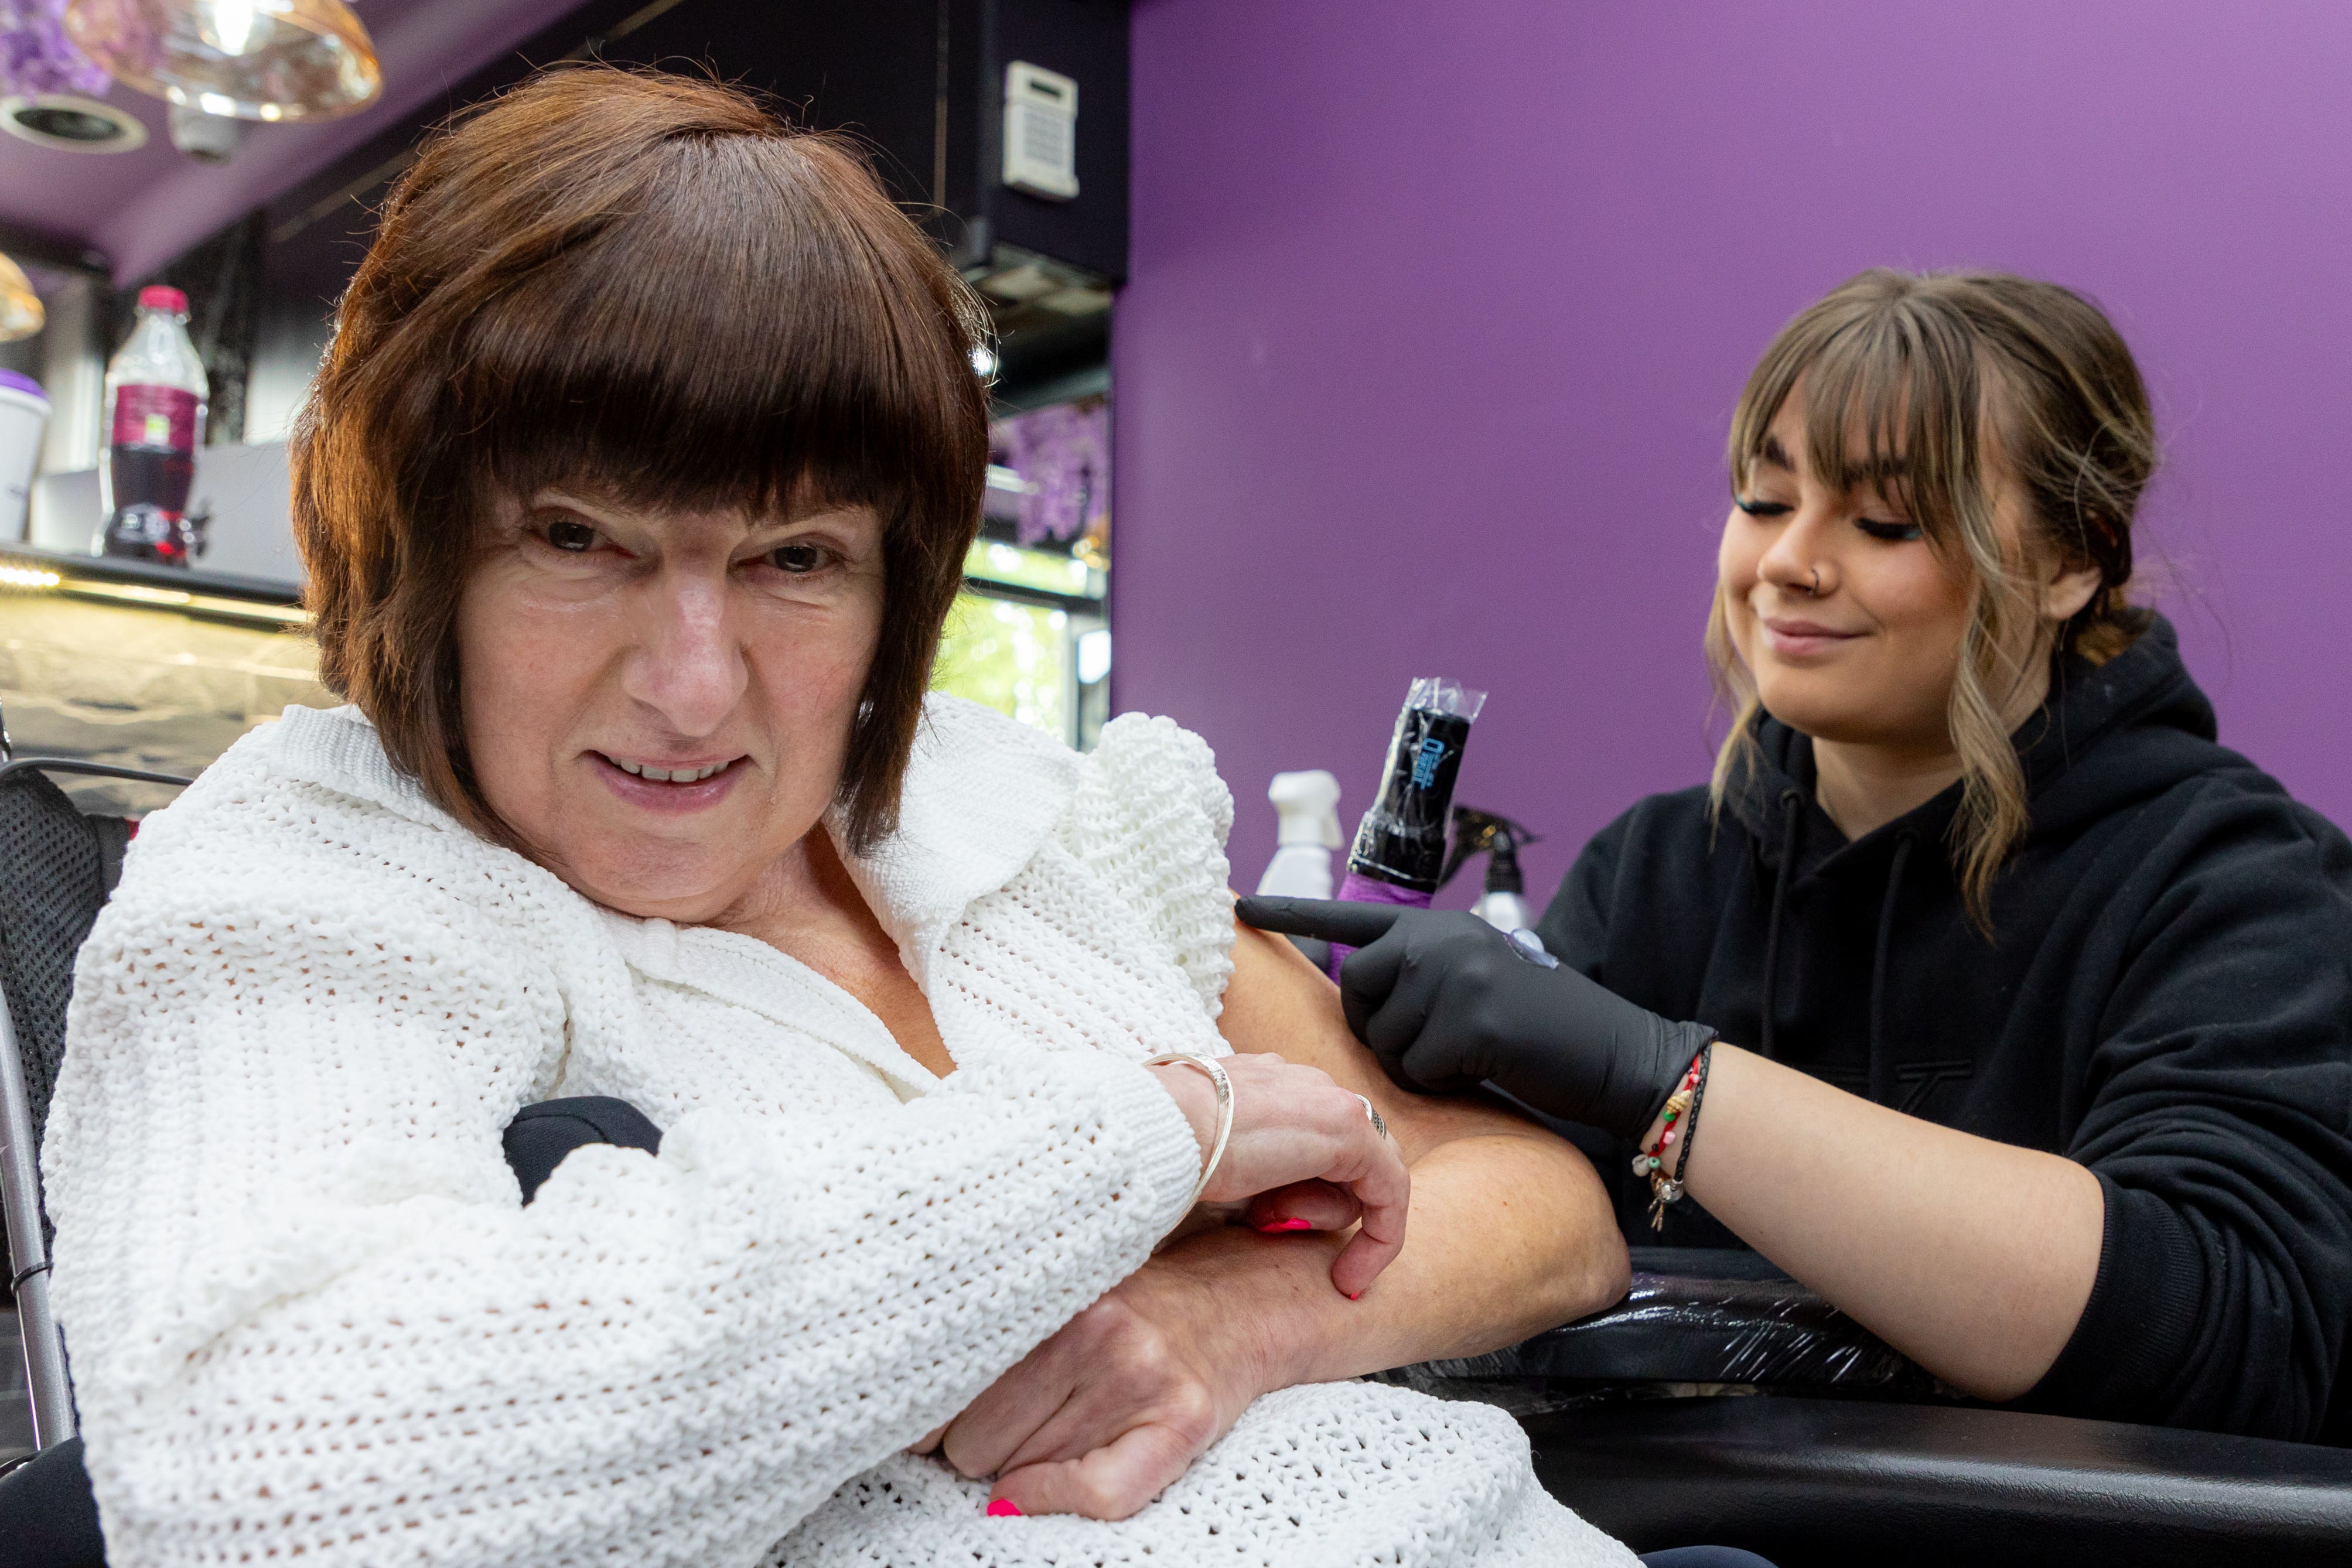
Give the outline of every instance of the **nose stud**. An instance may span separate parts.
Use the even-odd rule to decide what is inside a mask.
[[[1807,591],[1809,596],[1818,597],[1821,591],[1819,581],[1820,575],[1818,568],[1812,568],[1811,571],[1811,580]]]

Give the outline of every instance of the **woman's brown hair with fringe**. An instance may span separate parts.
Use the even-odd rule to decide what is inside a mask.
[[[473,780],[459,706],[455,613],[494,501],[561,483],[646,509],[772,511],[808,505],[874,507],[884,523],[885,618],[836,790],[853,851],[891,830],[940,634],[982,517],[988,397],[971,361],[985,318],[935,247],[887,195],[854,143],[792,127],[751,95],[708,80],[583,65],[545,72],[430,137],[386,203],[374,240],[339,307],[334,337],[292,440],[293,515],[325,683],[367,713],[393,762],[474,831],[514,845]]]
[[[1852,278],[1790,322],[1767,350],[1737,404],[1727,446],[1732,486],[1743,493],[1781,405],[1804,382],[1806,458],[1821,484],[1836,492],[1875,483],[1919,526],[1932,549],[1967,573],[1972,602],[1948,716],[1964,788],[1949,845],[1967,907],[1988,932],[1990,884],[2029,823],[2024,778],[2005,714],[2009,696],[2032,674],[2026,661],[2043,657],[2033,569],[2046,560],[2098,570],[2100,584],[2087,604],[2050,638],[2046,657],[2074,653],[2100,664],[2130,645],[2144,620],[2126,599],[2133,570],[2132,520],[2158,455],[2146,386],[2129,350],[2105,314],[2079,294],[2046,282],[1994,273],[1906,274],[1881,267]],[[1705,643],[1712,674],[1736,717],[1714,767],[1715,808],[1756,758],[1757,687],[1729,639],[1723,587],[1718,585]],[[2023,488],[2033,538],[2006,538],[1996,522],[1988,464],[1996,463]]]

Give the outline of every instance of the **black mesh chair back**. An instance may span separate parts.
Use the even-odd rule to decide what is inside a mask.
[[[120,873],[129,826],[120,818],[85,817],[60,788],[37,768],[24,767],[0,782],[0,991],[5,995],[26,1090],[36,1155],[64,1049],[66,1011],[72,983],[73,959]]]
[[[39,1145],[62,1061],[75,956],[118,878],[131,828],[120,818],[84,815],[47,774],[68,772],[184,784],[174,777],[69,759],[28,758],[0,765],[0,1223],[5,1223],[9,1294],[16,1309],[35,1445],[43,1450],[72,1437],[76,1428],[63,1346],[47,1299],[49,1231],[39,1185]]]

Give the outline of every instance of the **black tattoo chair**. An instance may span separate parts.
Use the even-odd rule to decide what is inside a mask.
[[[1528,1431],[1544,1485],[1590,1521],[1643,1551],[1700,1540],[1746,1548],[1788,1567],[1853,1561],[1895,1561],[1909,1568],[2129,1563],[2139,1568],[2257,1563],[2266,1566],[2352,1563],[2352,1449],[2016,1412],[1966,1402],[1842,1313],[1751,1252],[1634,1248],[1633,1290],[1621,1305],[1491,1355],[1421,1364],[1389,1376],[1442,1396],[1484,1399],[1513,1410]]]
[[[38,1563],[47,1568],[90,1568],[73,1550],[96,1539],[94,1512],[81,1473],[76,1420],[63,1343],[48,1304],[49,1230],[42,1205],[38,1161],[40,1139],[62,1054],[74,956],[116,881],[132,828],[123,818],[85,815],[47,775],[68,773],[179,785],[183,778],[54,757],[10,759],[0,737],[0,1216],[6,1236],[5,1312],[15,1327],[20,1376],[0,1380],[0,1564]]]

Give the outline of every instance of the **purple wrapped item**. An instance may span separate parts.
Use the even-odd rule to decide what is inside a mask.
[[[0,96],[37,97],[52,94],[103,95],[111,85],[110,76],[79,49],[65,32],[62,19],[68,0],[0,0]]]
[[[1339,900],[1427,908],[1431,905],[1433,894],[1404,887],[1350,871],[1344,877],[1337,895]],[[1344,958],[1358,949],[1335,943],[1330,945],[1328,972],[1336,984]]]

